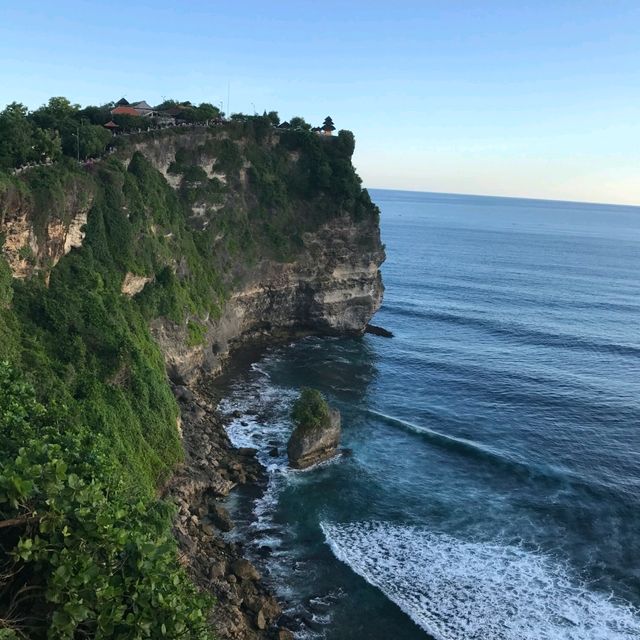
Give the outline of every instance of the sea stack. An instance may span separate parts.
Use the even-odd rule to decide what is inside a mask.
[[[337,456],[341,433],[341,419],[340,412],[336,409],[330,408],[324,398],[318,391],[311,389],[303,389],[300,397],[293,406],[292,417],[296,426],[288,442],[287,451],[290,467],[298,469],[303,469]]]

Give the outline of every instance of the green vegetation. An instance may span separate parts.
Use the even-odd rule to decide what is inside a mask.
[[[201,345],[206,343],[206,327],[198,322],[191,320],[188,321],[187,328],[188,331],[187,344],[192,347]]]
[[[0,113],[0,169],[16,167],[31,162],[41,162],[47,159],[59,160],[62,155],[84,158],[97,156],[102,153],[111,139],[111,134],[103,127],[93,123],[88,119],[78,105],[71,104],[65,97],[50,98],[47,104],[30,113],[24,105],[13,102]]]
[[[378,214],[350,164],[355,140],[348,130],[325,140],[305,126],[276,131],[277,113],[238,118],[194,135],[188,128],[148,132],[117,139],[117,153],[85,170],[72,160],[78,126],[96,127],[109,111],[106,107],[79,108],[62,99],[55,99],[31,115],[18,105],[0,114],[0,167],[14,167],[26,160],[40,130],[51,133],[58,162],[13,176],[0,172],[0,224],[14,211],[26,211],[41,246],[53,221],[69,224],[74,211],[89,210],[83,245],[64,256],[53,269],[26,247],[20,254],[34,264],[34,276],[14,281],[6,261],[0,256],[0,520],[11,523],[0,528],[0,638],[205,638],[204,624],[210,604],[196,593],[179,566],[170,531],[171,507],[157,498],[158,490],[183,458],[176,422],[179,412],[168,383],[162,355],[152,338],[148,324],[154,320],[178,326],[189,346],[205,345],[208,328],[204,318],[219,318],[230,292],[245,269],[263,258],[292,261],[301,249],[304,234],[340,216],[375,222]],[[156,140],[173,144],[177,151],[169,169],[180,185],[176,191],[133,145]],[[326,403],[318,392],[304,390],[299,411],[317,421],[328,418]],[[127,272],[150,279],[142,291],[130,299],[120,291]],[[1,136],[9,118],[16,125],[7,138]],[[204,117],[210,110],[178,103]]]
[[[303,388],[299,397],[294,404],[292,409],[291,416],[294,423],[298,428],[314,430],[327,427],[330,423],[330,413],[328,404],[325,398],[318,390],[309,388]]]
[[[44,130],[36,126],[34,122],[28,117],[28,111],[24,105],[15,102],[8,105],[0,114],[0,169],[18,166],[31,162],[39,162],[48,157],[54,160],[59,158],[63,152],[59,135],[53,130]]]
[[[170,509],[156,499],[156,490],[183,456],[176,425],[178,411],[166,378],[163,359],[149,332],[146,319],[163,315],[182,321],[186,314],[216,309],[222,285],[214,269],[204,274],[206,259],[195,244],[197,233],[186,228],[182,204],[160,175],[140,156],[135,154],[127,170],[115,160],[104,162],[91,178],[75,167],[42,167],[20,179],[23,198],[33,206],[34,223],[45,228],[49,217],[59,217],[55,195],[61,174],[67,182],[83,186],[93,199],[83,248],[69,253],[52,271],[48,285],[39,277],[12,282],[6,262],[0,259],[0,357],[11,361],[35,387],[38,399],[47,405],[47,420],[43,427],[36,419],[39,410],[24,409],[25,396],[12,401],[12,373],[0,378],[0,393],[9,414],[26,418],[20,429],[8,421],[0,458],[0,477],[18,492],[13,498],[0,492],[0,518],[7,519],[37,514],[37,526],[0,528],[0,546],[13,554],[0,559],[0,575],[11,576],[0,587],[0,618],[32,638],[94,637],[99,638],[164,637],[170,637],[203,638],[202,624],[208,609],[179,569],[170,531]],[[126,271],[155,276],[152,292],[131,300],[119,292]],[[52,484],[38,485],[52,467],[68,469]],[[174,274],[174,256],[185,256],[183,274]],[[39,198],[46,204],[45,193],[51,193],[50,207],[37,208]],[[20,605],[24,588],[32,595]],[[18,457],[16,447],[25,449]]]
[[[106,439],[88,429],[69,423],[65,408],[54,403],[48,410],[36,400],[32,388],[5,362],[0,364],[0,442],[3,458],[0,468],[0,523],[3,527],[3,542],[15,545],[0,574],[0,589],[6,609],[0,617],[0,637],[46,637],[57,640],[87,637],[107,640],[114,638],[209,638],[205,615],[211,603],[196,591],[176,561],[176,545],[169,532],[169,511],[165,505],[149,499],[128,500]]]
[[[57,161],[64,156],[83,159],[100,156],[112,140],[112,133],[102,126],[113,119],[120,131],[144,130],[156,122],[153,118],[124,114],[111,115],[111,110],[116,106],[112,102],[101,106],[89,106],[82,108],[63,97],[52,97],[47,104],[31,112],[22,104],[13,102],[0,111],[0,170],[18,167],[30,163],[40,163],[46,160]],[[209,103],[202,103],[196,107],[189,102],[169,100],[156,107],[159,111],[168,111],[180,121],[191,124],[208,122],[221,116],[221,110]]]
[[[173,114],[179,119],[188,123],[201,123],[218,118],[223,115],[220,109],[210,103],[203,102],[196,106],[189,101],[182,101],[169,99],[154,108],[159,111],[167,111]]]

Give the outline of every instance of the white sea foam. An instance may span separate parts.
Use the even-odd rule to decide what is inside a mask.
[[[304,624],[295,632],[297,640],[317,640],[325,635],[318,628],[330,624],[332,615],[330,608],[343,595],[338,592],[325,594],[326,603],[320,595],[307,605],[300,601],[298,592],[289,584],[291,575],[296,574],[306,576],[309,571],[308,562],[297,560],[288,543],[286,533],[274,519],[274,513],[281,493],[290,482],[305,482],[306,472],[289,469],[286,453],[286,445],[293,426],[290,420],[291,405],[297,396],[296,390],[278,386],[273,383],[268,372],[268,359],[263,359],[260,366],[253,364],[251,378],[236,383],[232,394],[221,401],[218,408],[223,414],[239,416],[230,420],[227,427],[227,434],[235,447],[253,447],[258,450],[257,457],[267,472],[268,482],[263,493],[254,500],[251,520],[245,523],[245,533],[252,542],[247,548],[250,558],[252,551],[258,555],[263,548],[270,548],[267,576],[272,580],[270,585],[281,599],[291,605],[285,612],[293,618],[313,620],[313,630]],[[324,467],[336,461],[332,459],[313,468]],[[271,455],[272,446],[278,446],[278,456]],[[259,556],[253,556],[254,561],[259,561]],[[234,535],[241,535],[237,528]]]
[[[381,591],[426,631],[440,640],[638,640],[640,636],[640,612],[629,604],[592,590],[575,578],[562,563],[541,553],[535,553],[515,546],[462,541],[450,536],[407,526],[398,526],[379,522],[336,524],[321,523],[327,541],[336,557]]]

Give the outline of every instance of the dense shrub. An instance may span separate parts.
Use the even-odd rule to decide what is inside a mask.
[[[188,333],[187,342],[188,346],[196,346],[204,344],[206,340],[206,327],[198,322],[190,320],[187,325]]]
[[[309,388],[303,388],[298,398],[295,402],[292,408],[291,416],[294,423],[297,427],[311,429],[317,429],[325,427],[330,424],[330,414],[329,407],[323,395],[318,390]]]
[[[36,400],[32,388],[4,361],[0,365],[0,505],[0,544],[9,554],[0,573],[0,626],[13,627],[20,637],[57,639],[87,637],[99,639],[126,638],[208,638],[206,615],[211,603],[196,591],[177,562],[176,545],[169,532],[169,507],[144,497],[133,498],[119,480],[106,439],[84,427],[68,424],[65,409],[53,404],[48,410]]]

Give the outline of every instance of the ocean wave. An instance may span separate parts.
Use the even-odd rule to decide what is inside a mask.
[[[544,465],[538,465],[507,452],[473,440],[443,433],[421,425],[371,409],[364,409],[364,412],[392,425],[396,425],[418,435],[443,448],[461,453],[477,459],[489,461],[494,468],[499,468],[521,478],[537,480],[551,486],[567,486],[578,487],[583,491],[606,501],[619,500],[623,503],[629,498],[627,491],[635,491],[635,483],[623,484],[618,477],[615,483],[607,483],[593,476],[587,477],[565,467]]]
[[[393,313],[408,317],[413,317],[423,320],[433,320],[483,330],[493,334],[507,337],[512,340],[527,344],[534,344],[538,346],[579,350],[633,357],[640,357],[640,347],[633,345],[609,341],[598,340],[587,336],[543,330],[513,322],[505,322],[495,319],[427,309],[420,307],[414,309],[406,307],[387,309],[387,313]]]
[[[418,425],[409,421],[396,417],[371,409],[363,409],[366,413],[381,419],[388,423],[394,424],[418,434],[426,437],[440,444],[451,447],[455,449],[469,452],[475,455],[485,456],[497,461],[524,466],[525,463],[509,456],[491,447],[475,441],[459,437],[441,433],[428,427]]]
[[[327,542],[335,556],[368,582],[379,589],[425,631],[440,640],[637,640],[640,636],[640,612],[630,604],[593,590],[572,575],[568,568],[552,557],[506,544],[463,541],[450,536],[413,527],[377,522],[338,524],[322,522],[321,527]]]
[[[483,275],[476,280],[462,279],[458,276],[454,279],[437,277],[426,280],[418,273],[413,280],[405,276],[394,292],[394,296],[385,300],[384,311],[396,315],[403,315],[407,309],[413,314],[424,307],[417,298],[417,292],[433,300],[470,304],[471,299],[477,304],[470,306],[469,310],[478,310],[478,301],[483,307],[489,293],[492,303],[506,304],[507,309],[515,305],[521,311],[526,308],[539,309],[541,305],[547,310],[574,311],[585,311],[602,310],[609,313],[620,312],[638,313],[640,307],[634,296],[634,291],[619,290],[612,292],[607,300],[596,299],[592,294],[593,278],[586,276],[570,278],[563,270],[556,282],[551,274],[543,273],[537,282],[539,286],[534,289],[523,290],[521,279],[502,279],[500,283],[490,282]],[[584,298],[579,299],[573,298],[568,302],[566,298],[558,295],[558,289],[568,278],[572,279],[584,284],[585,290]]]

